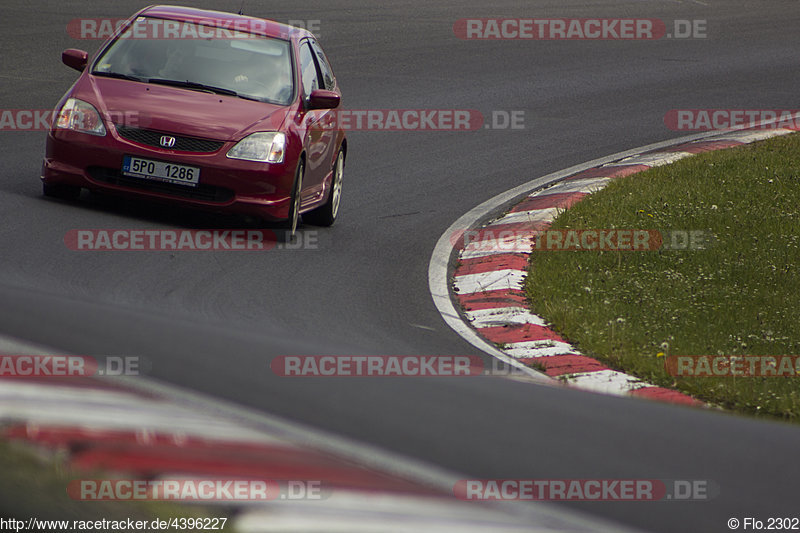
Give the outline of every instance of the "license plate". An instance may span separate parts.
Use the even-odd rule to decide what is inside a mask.
[[[179,184],[194,187],[199,183],[200,168],[159,161],[149,160],[131,156],[125,156],[122,169],[122,173],[127,176],[135,177],[145,179]]]

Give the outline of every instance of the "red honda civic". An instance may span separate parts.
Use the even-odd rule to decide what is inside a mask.
[[[101,47],[91,61],[85,51],[70,49],[62,53],[62,61],[82,74],[57,105],[47,140],[42,170],[43,194],[72,199],[84,188],[153,199],[217,211],[247,214],[269,220],[285,220],[293,233],[302,214],[306,222],[331,226],[338,214],[347,144],[345,133],[336,122],[334,109],[339,106],[341,94],[328,60],[312,33],[305,30],[257,18],[182,7],[152,6],[132,15]]]

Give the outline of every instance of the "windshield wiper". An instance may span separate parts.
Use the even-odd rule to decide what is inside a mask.
[[[233,96],[240,96],[237,92],[229,89],[207,85],[195,82],[166,79],[152,78],[148,80],[151,83],[160,84],[184,88],[209,92],[219,94]]]
[[[260,98],[254,96],[242,94],[236,94],[239,98],[260,102],[264,102],[264,100]]]
[[[96,76],[108,77],[128,80],[133,81],[141,82],[145,81],[144,78],[134,76],[120,73],[116,72],[94,71],[91,73]]]

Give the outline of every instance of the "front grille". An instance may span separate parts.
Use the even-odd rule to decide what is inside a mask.
[[[119,135],[124,139],[149,146],[163,148],[160,143],[161,137],[167,135],[176,138],[175,145],[169,149],[177,151],[203,153],[215,152],[224,146],[224,142],[220,141],[173,135],[167,133],[115,124],[115,127]]]
[[[102,167],[88,167],[88,172],[92,179],[97,181],[127,188],[163,194],[178,197],[217,203],[226,203],[233,199],[235,193],[227,188],[203,184],[192,187],[170,183],[125,176],[119,170]]]

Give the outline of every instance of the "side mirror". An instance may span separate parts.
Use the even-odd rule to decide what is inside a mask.
[[[340,103],[340,97],[337,93],[327,90],[317,89],[312,91],[308,98],[308,109],[333,109],[338,107]]]
[[[88,61],[88,53],[82,50],[76,49],[66,49],[62,54],[62,62],[66,65],[81,72],[85,69]]]

